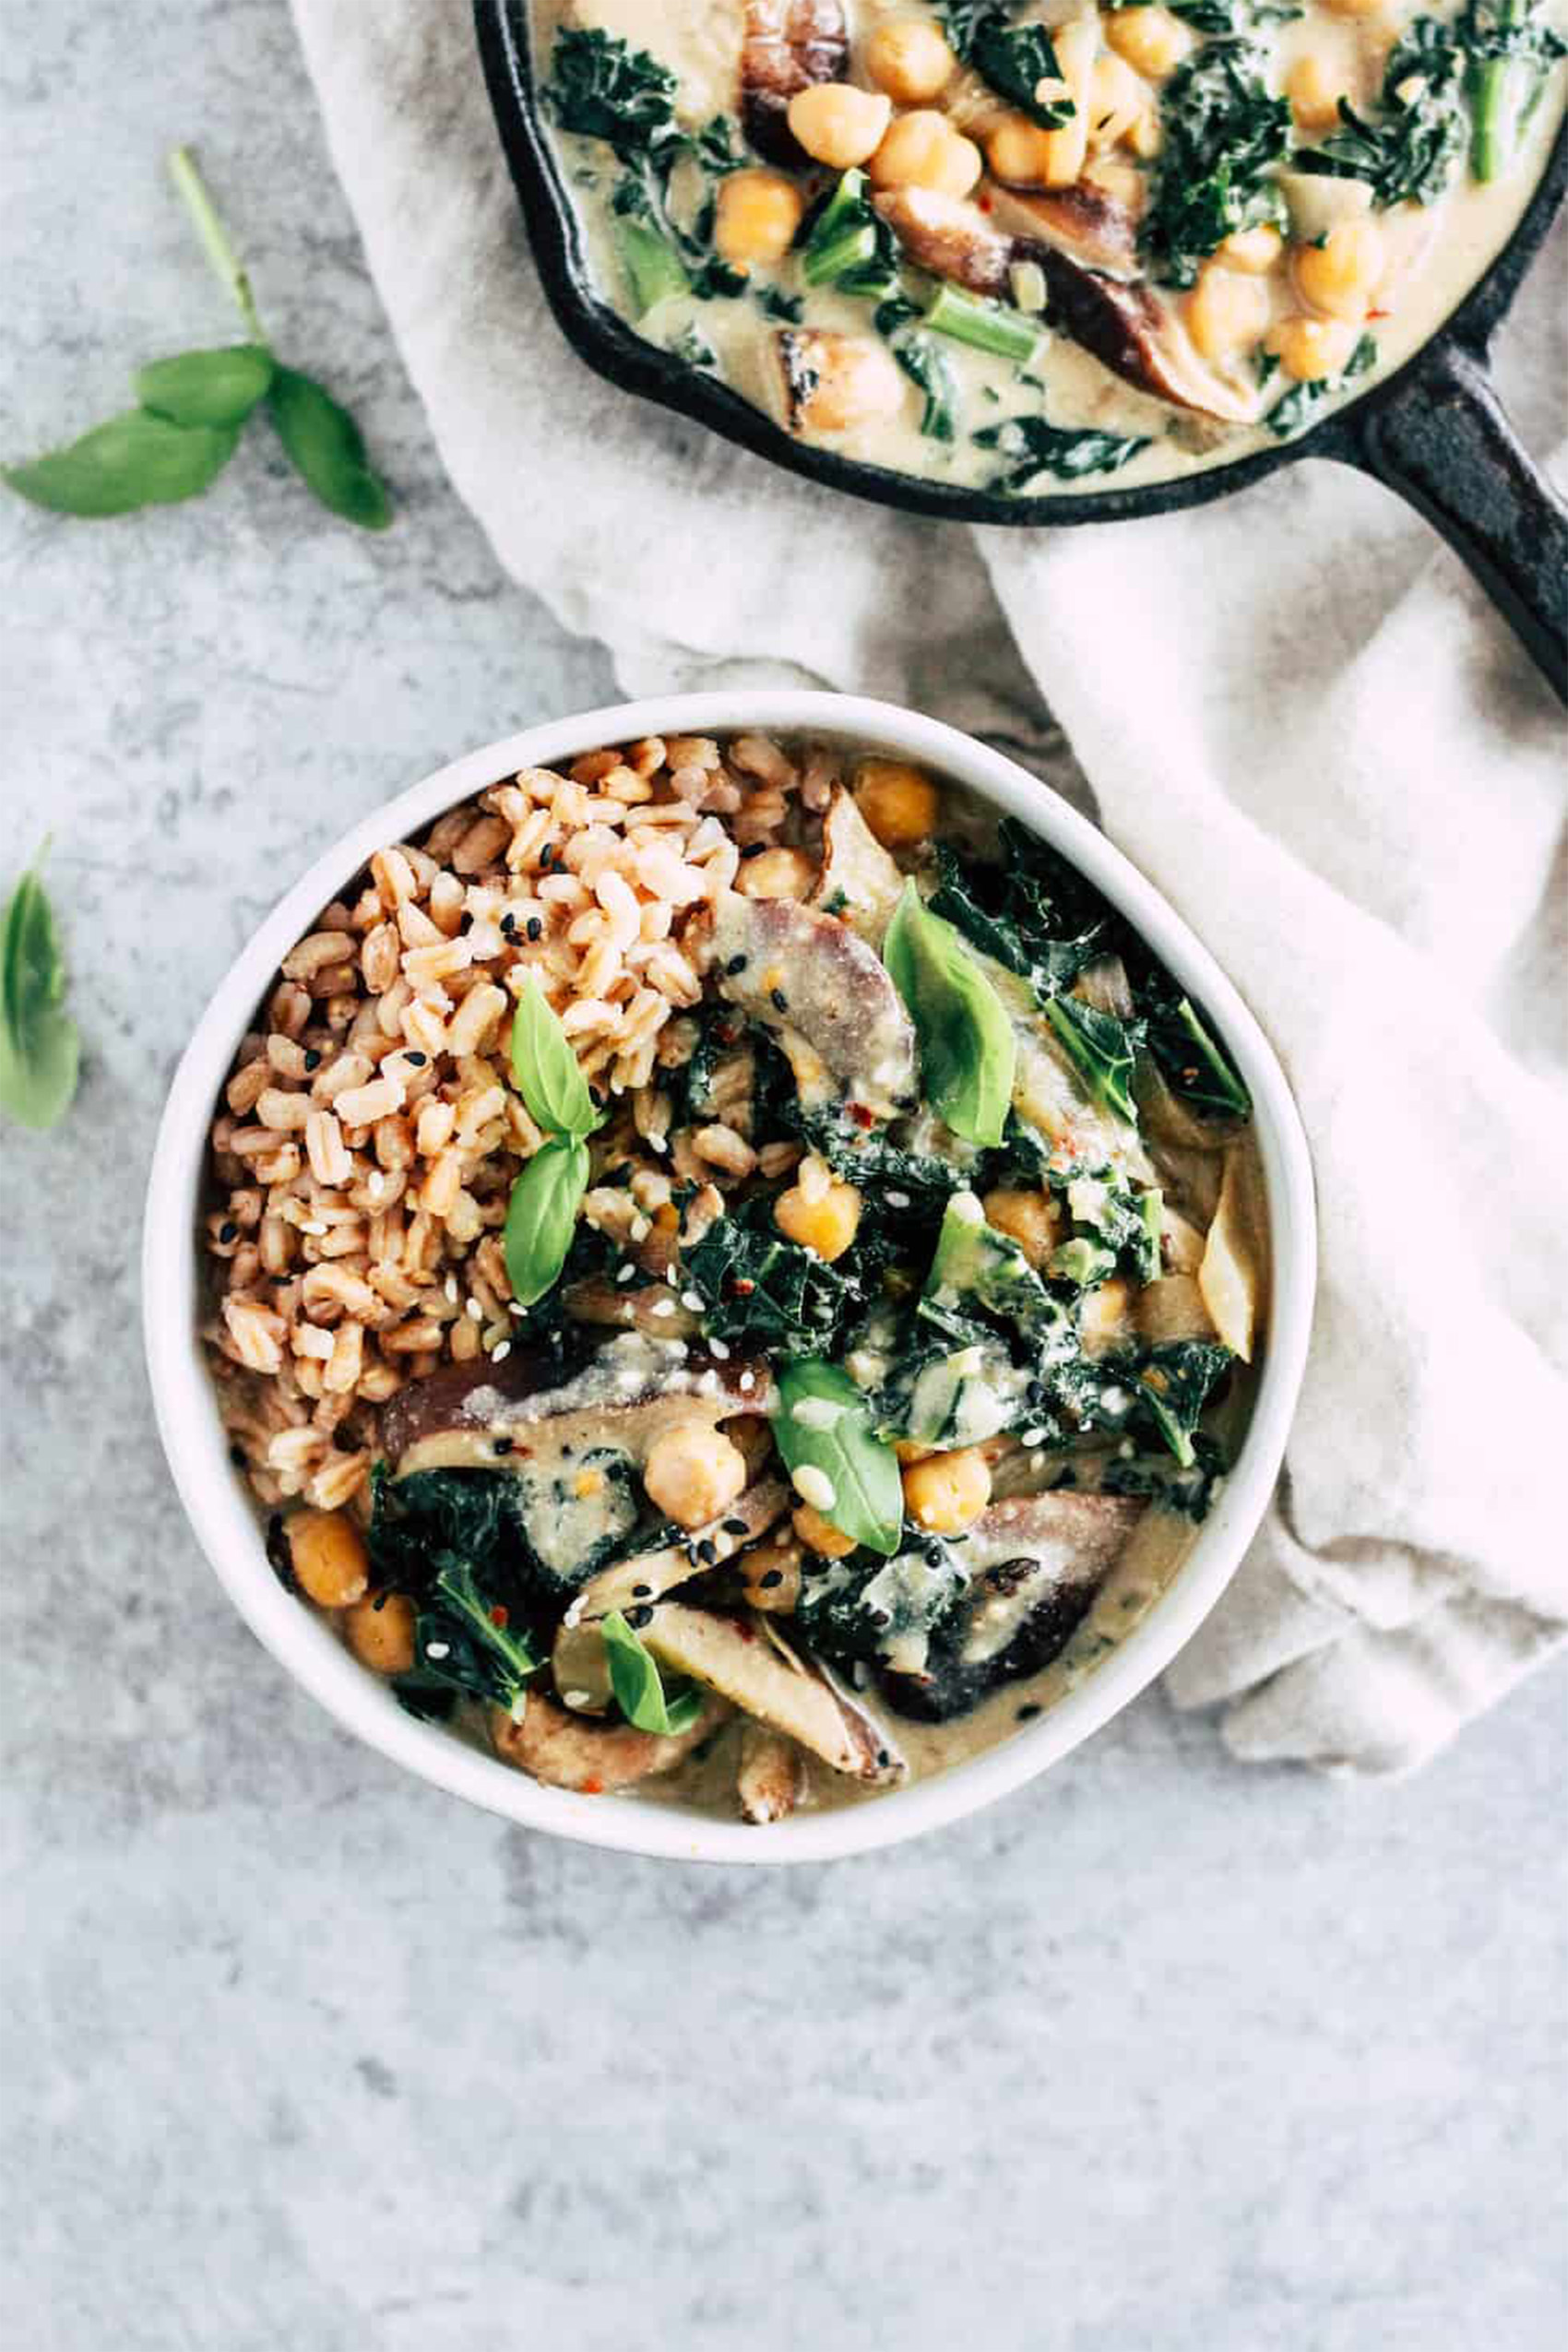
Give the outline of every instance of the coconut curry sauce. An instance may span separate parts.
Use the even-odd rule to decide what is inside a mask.
[[[1544,166],[1565,106],[1565,0],[1183,0],[1099,9],[1072,0],[534,0],[537,70],[600,286],[647,339],[729,385],[804,442],[900,470],[1008,493],[1167,480],[1277,445],[1409,357],[1481,274],[1511,233]]]

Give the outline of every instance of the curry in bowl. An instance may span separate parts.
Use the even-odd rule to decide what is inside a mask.
[[[1568,0],[1145,0],[1100,8],[1077,0],[532,0],[534,75],[603,298],[660,348],[726,384],[802,442],[910,474],[1008,495],[1164,481],[1277,445],[1400,363],[1438,327],[1509,238],[1545,165],[1565,107]]]
[[[388,842],[289,953],[241,1048],[211,1134],[207,1343],[234,1462],[266,1512],[276,1572],[402,1700],[548,1784],[590,1793],[627,1790],[756,1822],[890,1788],[1001,1740],[1095,1668],[1152,1606],[1186,1553],[1245,1434],[1267,1286],[1267,1233],[1246,1089],[1213,1025],[1121,916],[1056,851],[939,778],[834,739],[648,737],[502,778],[410,841]]]

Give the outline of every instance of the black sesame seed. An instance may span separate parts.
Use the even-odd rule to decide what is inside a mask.
[[[1023,1722],[1030,1720],[1039,1716],[1043,1710],[1039,1704],[1029,1703],[1019,1706],[1016,1711],[1016,1720]]]
[[[726,964],[724,968],[727,975],[735,976],[745,969],[749,959],[745,954],[742,953],[731,957]]]
[[[320,1051],[315,1049],[306,1049],[303,1057],[303,1065],[306,1073],[314,1072],[319,1065],[323,1058]]]
[[[244,1449],[239,1443],[232,1444],[229,1450],[229,1458],[232,1465],[237,1468],[246,1467],[246,1456]]]
[[[639,1606],[626,1612],[626,1623],[635,1630],[639,1630],[652,1621],[653,1612],[652,1608],[646,1606]]]
[[[547,870],[554,861],[558,853],[558,849],[555,843],[548,841],[542,847],[540,853],[540,865]]]
[[[232,1220],[225,1220],[219,1229],[218,1240],[222,1243],[227,1243],[236,1240],[239,1229]]]
[[[516,928],[516,916],[509,910],[502,915],[499,927],[503,936],[510,939],[514,936]]]
[[[731,1536],[740,1537],[746,1535],[749,1531],[747,1521],[741,1518],[728,1518],[722,1524],[723,1532]]]
[[[513,1450],[514,1441],[505,1436],[493,1439],[493,1450],[494,1454],[502,1455],[508,1454]]]
[[[542,920],[538,916],[528,918],[526,928],[527,937],[530,943],[537,943],[542,935]]]
[[[775,988],[770,992],[770,1000],[775,1008],[782,1013],[789,1009],[789,1001],[782,989]]]
[[[766,1572],[758,1581],[762,1589],[772,1589],[782,1584],[784,1572],[776,1568]]]
[[[740,854],[742,861],[748,861],[763,854],[766,845],[761,842],[742,846]]]
[[[427,1054],[422,1050],[405,1050],[403,1058],[411,1067],[423,1067],[428,1060]]]
[[[892,1761],[890,1752],[885,1748],[877,1750],[876,1760],[879,1766],[885,1767],[889,1765]]]
[[[634,1585],[632,1591],[634,1598],[645,1598],[652,1596],[653,1588],[649,1584],[644,1582]]]
[[[708,1538],[698,1542],[695,1548],[698,1556],[706,1564],[712,1565],[718,1558],[717,1545]]]

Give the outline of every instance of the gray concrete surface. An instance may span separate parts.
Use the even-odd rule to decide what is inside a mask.
[[[670,1868],[556,1847],[456,1807],[349,1742],[255,1647],[194,1549],[159,1455],[139,1361],[136,1260],[140,1189],[165,1078],[211,986],[266,904],[346,821],[457,748],[612,693],[608,665],[504,579],[440,477],[361,266],[282,9],[272,1],[6,4],[0,61],[7,123],[6,448],[27,451],[111,410],[135,361],[231,329],[158,168],[172,139],[196,138],[252,263],[275,339],[351,398],[402,501],[397,530],[371,542],[321,518],[257,442],[203,505],[117,525],[72,525],[4,509],[6,876],[46,830],[88,1061],[77,1112],[51,1139],[5,1138],[5,1966],[3,2087],[6,2340],[31,2352],[457,2352],[459,2346],[936,2352],[1538,2352],[1562,2340],[1563,2144],[1562,1681],[1537,1682],[1415,1784],[1355,1793],[1291,1773],[1242,1772],[1153,1694],[1055,1776],[981,1819],[891,1856],[778,1877]]]

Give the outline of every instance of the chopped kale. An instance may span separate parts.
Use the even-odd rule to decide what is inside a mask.
[[[1103,1491],[1145,1499],[1200,1524],[1207,1515],[1229,1463],[1218,1442],[1200,1429],[1191,1435],[1193,1460],[1184,1467],[1168,1454],[1120,1455],[1108,1464],[1099,1479]]]
[[[925,395],[920,430],[924,436],[951,444],[956,437],[956,416],[958,396],[956,381],[948,360],[926,335],[912,335],[894,345],[894,355],[899,366]]]
[[[986,486],[1007,495],[1021,494],[1042,471],[1065,481],[1118,470],[1148,445],[1146,437],[1121,436],[1088,428],[1068,428],[1051,425],[1042,416],[1017,416],[977,432],[972,437],[977,445],[998,451],[1010,461]]]
[[[756,1345],[770,1352],[834,1356],[849,1326],[863,1314],[895,1245],[880,1243],[874,1237],[859,1238],[843,1256],[831,1263],[787,1238],[775,1223],[773,1196],[761,1193],[719,1218],[697,1241],[682,1250],[682,1280],[702,1299],[704,1334],[733,1345]]]
[[[552,57],[552,73],[541,92],[546,107],[561,128],[576,135],[604,140],[624,157],[643,154],[682,142],[673,107],[678,89],[677,76],[647,52],[631,50],[626,42],[600,30],[564,29],[558,36]]]
[[[954,1550],[937,1538],[921,1535],[911,1527],[906,1530],[905,1546],[891,1561],[862,1548],[838,1562],[808,1564],[795,1614],[802,1632],[820,1656],[839,1666],[885,1663],[902,1654],[919,1659],[931,1636],[955,1619],[968,1582]]]
[[[1004,819],[1001,860],[994,867],[962,859],[944,843],[933,851],[939,882],[930,906],[982,952],[1028,981],[1041,1002],[1069,988],[1099,952],[1106,921],[1104,909],[1086,903],[1076,876],[1070,877],[1070,896],[1059,897],[1060,877],[1037,853],[1043,846]]]
[[[1374,203],[1383,209],[1406,200],[1430,205],[1443,193],[1465,148],[1467,131],[1460,87],[1460,54],[1450,29],[1429,18],[1418,18],[1395,47],[1382,80],[1376,119],[1364,118],[1343,98],[1339,103],[1340,126],[1316,148],[1298,150],[1291,160],[1292,168],[1308,173],[1353,178],[1371,185]]]
[[[1291,117],[1289,100],[1270,92],[1264,78],[1265,58],[1254,45],[1241,38],[1209,39],[1170,77],[1161,98],[1162,145],[1153,175],[1151,199],[1142,231],[1143,250],[1158,276],[1178,287],[1194,283],[1199,263],[1233,232],[1266,221],[1287,227],[1283,196],[1270,173],[1289,148]]]
[[[985,81],[1042,128],[1054,129],[1065,125],[1075,116],[1075,103],[1066,91],[1051,36],[1043,24],[1006,25],[1000,11],[978,21],[966,56]],[[1042,101],[1037,94],[1040,82],[1056,85],[1062,93]]]
[[[1301,432],[1344,386],[1370,371],[1376,363],[1378,354],[1375,339],[1366,332],[1360,339],[1339,376],[1300,382],[1279,398],[1267,412],[1265,420],[1271,432],[1282,439]]]

